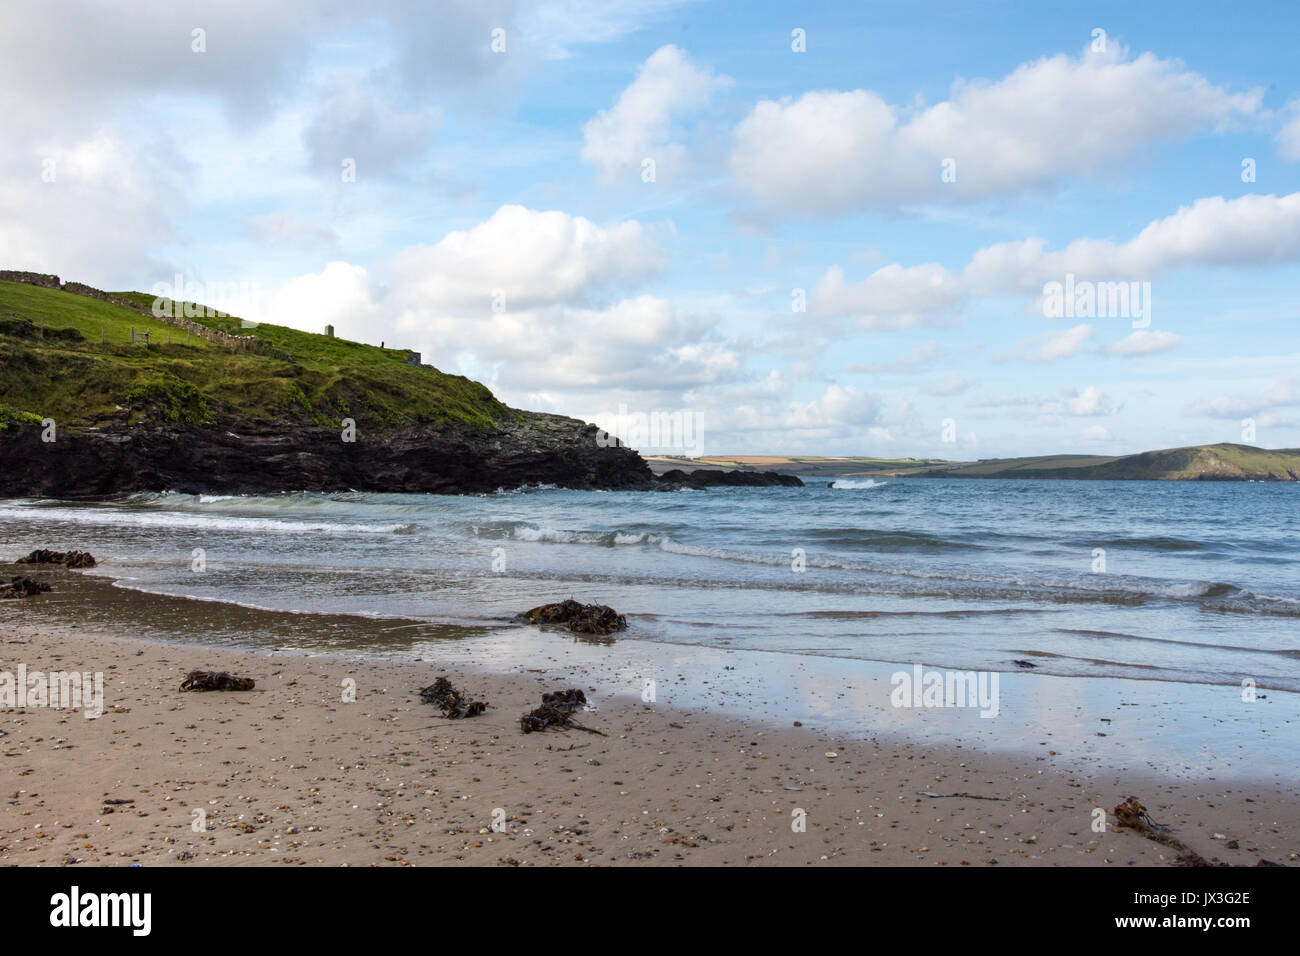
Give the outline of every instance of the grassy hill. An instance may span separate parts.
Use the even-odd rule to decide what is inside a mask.
[[[801,456],[714,456],[695,458],[660,456],[646,458],[656,473],[674,469],[691,469],[696,468],[747,471],[776,471],[806,477],[851,477],[887,474],[893,476],[908,474],[950,464],[938,459]]]
[[[1103,480],[1300,480],[1300,449],[1267,450],[1244,445],[1223,443],[1161,450],[1116,457],[1065,455],[1010,459],[993,459],[926,470],[923,474],[927,477],[1013,478],[1022,477]]]
[[[410,366],[406,349],[385,349],[265,323],[245,330],[237,317],[196,318],[192,321],[238,335],[255,335],[293,356],[293,361],[211,343],[173,326],[114,304],[60,290],[0,281],[0,424],[51,417],[62,425],[91,426],[148,420],[191,423],[249,421],[338,427],[341,418],[353,418],[359,426],[394,427],[424,423],[460,423],[485,429],[513,414],[481,384],[425,366]],[[150,345],[131,345],[131,329],[150,332]],[[154,298],[140,293],[116,294],[148,308]]]
[[[656,472],[673,468],[722,468],[730,470],[773,470],[809,477],[940,477],[963,478],[1041,478],[1103,480],[1300,480],[1300,449],[1267,450],[1239,444],[1216,444],[1146,452],[1124,456],[1098,456],[1067,454],[965,462],[936,460],[839,457],[733,456],[691,459],[667,457],[647,459]]]

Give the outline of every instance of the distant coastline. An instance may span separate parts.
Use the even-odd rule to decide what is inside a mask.
[[[866,477],[983,478],[1022,478],[1090,480],[1237,481],[1300,482],[1300,449],[1269,450],[1247,445],[1223,443],[1158,450],[1123,456],[1053,455],[971,461],[956,461],[939,459],[795,456],[717,456],[692,459],[645,456],[651,470],[657,474],[674,469],[700,467],[741,472],[773,470],[806,478]]]

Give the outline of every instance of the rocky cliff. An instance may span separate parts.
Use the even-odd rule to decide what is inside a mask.
[[[294,491],[349,491],[449,493],[486,493],[528,485],[549,484],[567,488],[644,490],[653,486],[648,465],[630,448],[598,446],[595,426],[559,416],[523,413],[486,430],[463,425],[421,425],[370,435],[360,428],[351,443],[337,429],[228,423],[224,425],[136,424],[55,433],[54,442],[44,442],[42,426],[14,424],[0,432],[0,496],[47,496],[64,498],[141,491],[242,494]]]

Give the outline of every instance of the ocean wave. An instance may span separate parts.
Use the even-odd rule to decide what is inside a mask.
[[[878,482],[870,479],[836,479],[828,483],[828,487],[838,490],[869,490],[887,486],[888,482],[882,481]]]
[[[0,518],[15,518],[28,522],[41,521],[104,526],[215,531],[243,531],[263,533],[388,534],[412,532],[416,526],[404,523],[373,524],[309,521],[294,521],[275,518],[182,512],[150,512],[128,511],[111,508],[77,509],[63,508],[22,508],[0,507]]]
[[[1210,546],[1206,542],[1190,539],[1168,536],[1151,536],[1145,537],[1119,538],[1094,542],[1082,542],[1088,546],[1098,545],[1108,548],[1131,548],[1144,550],[1177,552],[1188,551],[1198,551]]]
[[[572,544],[588,544],[602,546],[620,546],[644,544],[659,537],[645,532],[628,532],[620,530],[601,531],[556,529],[548,526],[538,526],[527,524],[520,524],[512,527],[507,533],[517,540],[533,542]],[[495,529],[475,529],[477,534],[490,533]]]

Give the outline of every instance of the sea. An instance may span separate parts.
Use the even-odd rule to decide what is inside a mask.
[[[1283,752],[1300,750],[1300,726],[1290,722],[1300,690],[1300,485],[1290,483],[846,478],[809,480],[803,488],[728,488],[671,492],[583,492],[543,487],[472,496],[290,493],[254,496],[135,494],[96,500],[0,500],[0,552],[16,555],[37,547],[90,549],[119,587],[282,612],[341,615],[371,622],[354,641],[338,633],[278,641],[277,650],[356,652],[478,662],[508,669],[528,667],[566,643],[578,662],[619,661],[608,673],[636,692],[649,668],[683,700],[700,704],[711,680],[713,704],[791,716],[784,673],[838,674],[860,687],[911,667],[998,673],[1064,707],[1086,687],[1121,686],[1129,696],[1188,701],[1200,720],[1237,725],[1235,703],[1259,695],[1287,701],[1286,719],[1271,728]],[[611,605],[629,620],[612,647],[545,635],[511,620],[521,610],[568,598]],[[804,713],[842,727],[863,709],[824,675]],[[767,684],[749,694],[736,686],[726,702],[725,671],[760,662]],[[258,644],[257,634],[213,634],[209,639]],[[1249,742],[1260,730],[1248,721],[1236,735]]]

